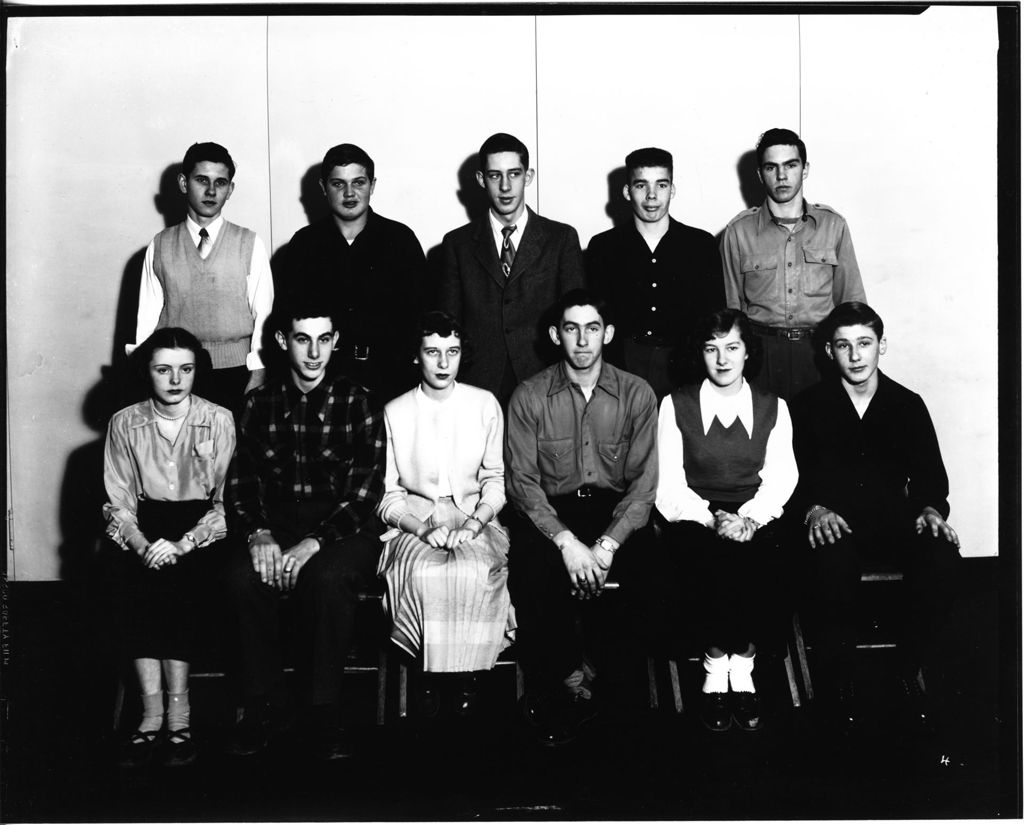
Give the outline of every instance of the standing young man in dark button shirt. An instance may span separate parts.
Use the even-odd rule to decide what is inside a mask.
[[[462,379],[494,393],[505,407],[516,385],[551,363],[543,336],[546,314],[565,291],[584,286],[584,265],[577,233],[572,227],[539,216],[525,205],[525,188],[535,179],[526,145],[511,135],[499,133],[488,138],[479,149],[477,181],[487,194],[491,205],[486,217],[447,233],[442,242],[443,260],[437,304],[460,321],[473,347],[473,358],[464,365]]]
[[[562,359],[521,384],[511,398],[507,420],[505,457],[508,497],[516,512],[511,520],[512,548],[509,559],[509,587],[517,613],[517,639],[528,680],[527,718],[536,725],[540,743],[553,746],[573,740],[578,724],[593,716],[592,682],[596,672],[588,656],[593,646],[585,644],[584,627],[593,642],[597,605],[588,600],[598,597],[615,562],[615,576],[625,584],[618,625],[631,624],[643,589],[635,586],[631,598],[626,585],[638,581],[649,540],[647,525],[657,486],[657,404],[653,391],[643,379],[603,362],[603,348],[615,335],[604,302],[583,290],[572,290],[558,304],[557,324],[549,328],[550,339],[560,348]]]
[[[839,305],[822,323],[828,357],[834,361],[839,373],[799,395],[793,405],[794,447],[800,475],[792,510],[804,516],[815,599],[818,603],[821,639],[819,658],[824,666],[825,685],[838,721],[849,728],[856,721],[853,688],[857,596],[863,563],[874,560],[896,565],[904,572],[905,608],[901,676],[914,724],[926,728],[930,709],[923,687],[922,665],[929,668],[929,675],[940,676],[938,659],[953,597],[959,558],[959,539],[948,523],[948,481],[931,418],[921,397],[881,373],[877,364],[887,345],[881,318],[865,303],[851,302]]]
[[[416,383],[402,338],[391,331],[409,329],[422,308],[426,263],[422,247],[410,227],[379,215],[369,205],[376,183],[374,162],[364,150],[350,143],[329,148],[322,163],[320,185],[330,207],[330,215],[294,233],[285,253],[281,291],[285,299],[296,294],[320,294],[329,312],[338,318],[340,333],[336,365],[344,374],[379,393],[383,403]]]
[[[725,306],[721,263],[716,241],[709,232],[682,224],[668,214],[675,191],[672,154],[660,148],[643,148],[626,155],[627,182],[623,185],[623,196],[630,202],[634,216],[632,224],[613,228],[592,237],[586,253],[587,273],[592,289],[607,298],[616,311],[616,336],[609,348],[608,359],[648,381],[660,399],[680,384],[681,378],[671,361],[673,350],[685,341],[696,319]]]
[[[239,427],[237,449],[228,480],[229,508],[246,546],[240,548],[227,575],[228,593],[239,627],[245,714],[227,749],[235,755],[249,755],[266,748],[273,714],[282,707],[284,691],[279,597],[287,593],[298,618],[296,642],[302,697],[317,756],[328,760],[349,755],[349,743],[339,723],[338,703],[345,660],[351,641],[357,597],[365,582],[373,582],[380,548],[375,510],[383,491],[384,433],[382,414],[364,389],[343,376],[327,377],[327,368],[339,335],[319,296],[310,294],[304,302],[277,311],[276,343],[287,354],[288,372],[249,394]]]
[[[805,143],[791,130],[774,128],[762,134],[756,148],[758,175],[768,197],[762,205],[740,213],[725,227],[721,247],[727,305],[745,311],[765,344],[761,372],[753,378],[755,385],[788,400],[820,379],[812,336],[817,325],[841,302],[866,300],[849,230],[844,219],[828,205],[807,203],[801,190],[809,172]]]

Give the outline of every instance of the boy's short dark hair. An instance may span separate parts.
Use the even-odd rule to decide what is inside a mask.
[[[627,182],[631,182],[633,172],[638,169],[643,168],[664,167],[668,169],[670,180],[673,175],[673,157],[668,151],[655,147],[648,147],[632,151],[625,158],[625,164],[627,175]]]
[[[594,306],[606,327],[615,323],[610,316],[609,304],[606,299],[588,290],[581,288],[577,288],[564,293],[553,307],[551,313],[552,325],[557,327],[560,323],[566,309],[577,306]]]
[[[857,301],[841,303],[821,322],[818,332],[824,342],[830,343],[838,327],[860,325],[868,326],[874,331],[879,340],[884,336],[884,325],[881,318],[875,310],[865,303]]]
[[[480,172],[486,172],[487,159],[489,155],[505,152],[514,152],[518,154],[524,170],[529,168],[529,152],[524,143],[517,138],[507,133],[496,133],[487,138],[481,146],[478,153],[478,163]]]
[[[292,322],[296,320],[327,317],[331,319],[333,332],[339,332],[338,318],[327,305],[322,294],[307,294],[292,296],[281,302],[279,306],[275,306],[272,315],[272,327],[274,332],[280,332],[287,337],[292,328]]]
[[[194,143],[186,152],[182,162],[182,173],[186,178],[190,177],[196,165],[204,161],[224,164],[228,169],[229,180],[233,180],[236,168],[234,163],[227,149],[219,144],[211,142]]]
[[[758,140],[755,150],[759,169],[763,161],[763,157],[766,150],[772,146],[779,145],[792,145],[797,147],[802,163],[807,163],[807,153],[805,144],[796,133],[791,130],[782,128],[772,128],[763,133]]]
[[[363,166],[371,182],[375,177],[375,167],[374,162],[368,154],[361,148],[353,144],[343,143],[330,148],[325,155],[321,165],[321,180],[326,182],[335,167],[356,164]]]
[[[142,382],[148,393],[151,389],[149,370],[153,355],[157,349],[183,349],[191,351],[194,355],[196,368],[195,376],[197,380],[213,368],[210,356],[196,336],[184,328],[176,327],[163,327],[156,330],[144,341],[135,348],[129,359],[131,369],[137,379]]]

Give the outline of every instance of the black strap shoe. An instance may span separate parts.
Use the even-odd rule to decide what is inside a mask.
[[[754,692],[733,692],[731,696],[732,712],[732,718],[741,729],[748,731],[760,730],[765,723],[761,712],[759,696]]]
[[[459,675],[457,692],[454,699],[454,713],[456,717],[464,719],[475,717],[479,706],[479,681],[476,673],[467,673]]]
[[[189,727],[167,732],[162,760],[162,764],[166,767],[180,767],[189,765],[195,762],[198,756],[198,752],[192,738]]]
[[[118,761],[119,768],[139,768],[149,764],[159,744],[163,731],[154,731],[144,732],[136,729],[122,745]]]
[[[702,698],[700,716],[701,721],[707,729],[717,732],[723,732],[729,730],[732,724],[732,714],[729,704],[729,693],[703,693]]]

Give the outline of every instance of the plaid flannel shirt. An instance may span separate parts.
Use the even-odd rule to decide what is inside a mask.
[[[326,379],[310,393],[304,395],[290,381],[267,384],[248,394],[239,427],[237,449],[228,478],[228,503],[239,527],[248,535],[255,529],[270,527],[269,510],[275,503],[333,499],[338,504],[329,516],[307,535],[324,544],[356,534],[374,524],[374,512],[383,492],[383,469],[385,457],[385,438],[382,414],[367,391],[341,376]]]

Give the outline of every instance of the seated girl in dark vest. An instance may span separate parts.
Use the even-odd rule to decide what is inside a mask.
[[[707,377],[700,383],[674,390],[661,404],[658,435],[659,477],[656,508],[669,523],[663,533],[668,557],[679,573],[674,579],[688,586],[682,597],[691,615],[692,629],[705,652],[702,721],[710,730],[727,730],[734,721],[744,729],[759,730],[763,721],[752,677],[758,632],[767,616],[766,601],[774,596],[769,572],[778,560],[775,535],[778,520],[798,478],[792,445],[792,427],[786,402],[752,386],[743,378],[748,359],[756,364],[758,341],[744,312],[723,308],[697,322],[690,350],[703,364]]]
[[[161,744],[164,765],[189,764],[196,756],[189,727],[188,675],[196,626],[196,586],[210,553],[209,546],[226,535],[223,495],[228,466],[235,448],[235,428],[231,412],[191,394],[198,371],[209,366],[209,358],[194,335],[181,328],[162,328],[155,331],[131,356],[149,388],[149,399],[116,412],[110,423],[105,446],[104,482],[109,502],[104,507],[108,535],[128,553],[125,609],[127,645],[141,686],[143,713],[141,722],[125,744],[120,764],[127,767],[148,763]],[[167,689],[166,734],[162,736],[165,712],[163,689]]]

